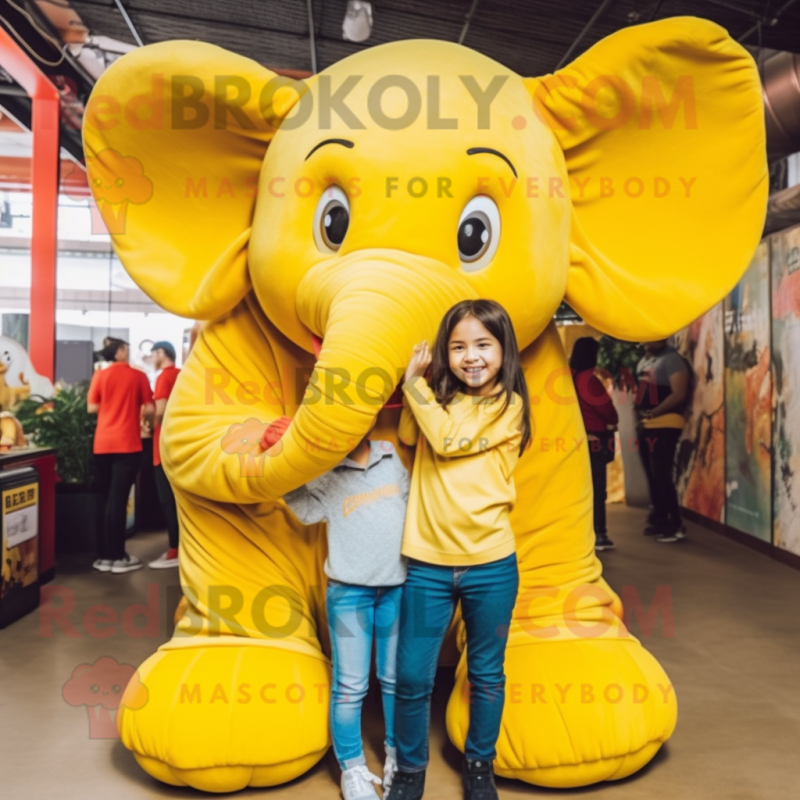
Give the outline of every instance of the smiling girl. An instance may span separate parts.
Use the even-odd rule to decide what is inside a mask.
[[[441,645],[459,600],[467,634],[468,674],[471,690],[470,723],[465,746],[464,782],[465,800],[492,800],[497,797],[492,766],[504,703],[504,658],[508,630],[519,584],[514,535],[508,518],[516,497],[512,472],[531,437],[529,401],[512,324],[501,305],[484,299],[459,302],[444,317],[431,355],[426,341],[416,347],[406,373],[403,388],[405,402],[398,436],[409,446],[418,443],[401,552],[410,559],[402,603],[397,667],[396,712],[397,774],[387,797],[391,800],[421,800],[428,757],[430,699]],[[430,364],[430,383],[423,377]]]

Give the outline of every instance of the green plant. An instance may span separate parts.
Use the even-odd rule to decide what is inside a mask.
[[[14,412],[31,444],[42,447],[51,447],[56,449],[57,474],[64,483],[88,485],[92,484],[94,479],[93,439],[97,416],[87,413],[88,384],[81,383],[58,390],[53,398],[33,396],[24,399],[15,407]]]
[[[600,340],[597,366],[609,372],[613,378],[615,386],[619,388],[629,386],[637,364],[644,354],[644,348],[638,343],[623,341],[604,335]],[[628,375],[627,380],[624,379],[624,372]]]

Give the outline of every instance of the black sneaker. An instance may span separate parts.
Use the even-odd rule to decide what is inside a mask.
[[[613,549],[616,547],[612,540],[610,540],[606,534],[601,536],[597,536],[596,540],[595,549],[597,551],[601,551]]]
[[[660,536],[673,532],[675,528],[675,523],[667,519],[662,518],[646,526],[643,532],[645,536]]]
[[[498,800],[498,795],[495,783],[492,762],[488,760],[470,760],[465,758],[463,770],[464,792],[464,800]]]
[[[384,800],[420,800],[423,796],[425,777],[425,770],[414,772],[406,772],[399,770],[394,773],[394,777],[390,788],[384,796]]]
[[[673,524],[672,529],[661,534],[656,537],[656,541],[662,543],[673,543],[685,539],[686,533],[686,529],[682,522],[677,525]]]

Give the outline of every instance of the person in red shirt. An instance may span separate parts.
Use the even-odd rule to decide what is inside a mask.
[[[591,337],[582,337],[575,342],[570,360],[580,408],[587,433],[592,475],[594,503],[594,525],[596,537],[596,550],[600,551],[614,548],[614,544],[607,535],[606,514],[605,506],[607,493],[607,466],[613,459],[614,430],[618,424],[618,415],[609,394],[595,373],[599,343]]]
[[[154,434],[153,439],[153,457],[155,481],[166,523],[168,533],[169,549],[157,559],[149,563],[149,567],[158,569],[178,566],[178,553],[179,531],[176,504],[173,491],[161,463],[160,446],[160,432],[168,399],[177,379],[180,370],[175,366],[176,352],[172,344],[166,341],[158,341],[152,346],[153,364],[156,369],[161,371],[156,380],[154,396],[155,402]]]
[[[140,432],[141,414],[150,415],[154,412],[153,395],[146,375],[128,364],[129,350],[128,343],[108,336],[101,352],[102,358],[111,364],[106,368],[95,372],[90,385],[87,400],[88,411],[98,415],[93,448],[101,488],[105,497],[103,527],[98,548],[98,558],[92,566],[99,571],[120,574],[141,568],[143,563],[125,552],[126,509],[130,490],[137,476],[143,450]]]

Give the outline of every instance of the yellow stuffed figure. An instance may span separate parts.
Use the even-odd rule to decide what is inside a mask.
[[[25,436],[21,425],[14,415],[10,412],[6,411],[0,411],[0,452],[7,452],[13,447],[20,447],[25,445]]]
[[[445,310],[466,297],[500,301],[513,319],[532,398],[535,440],[515,471],[518,500],[513,516],[522,582],[506,651],[507,697],[495,766],[499,774],[543,786],[570,787],[626,777],[644,766],[671,735],[677,719],[676,695],[664,670],[622,624],[620,600],[603,580],[593,546],[591,483],[583,426],[553,314],[564,297],[595,328],[623,339],[663,338],[690,322],[726,295],[745,269],[761,234],[768,189],[760,82],[753,59],[713,23],[681,17],[616,32],[553,76],[525,79],[472,50],[442,41],[403,41],[360,51],[301,85],[223,49],[196,42],[164,42],[122,56],[100,79],[89,103],[84,136],[91,186],[113,229],[114,246],[124,266],[147,294],[174,314],[207,321],[172,395],[163,430],[164,464],[175,489],[181,524],[181,578],[187,603],[173,637],[139,669],[149,700],[142,706],[129,686],[118,719],[122,740],[147,772],[164,782],[220,793],[290,781],[313,766],[328,749],[329,662],[324,652],[324,531],[301,526],[279,498],[339,463],[390,396],[418,341],[433,339]],[[463,654],[446,716],[449,736],[463,749],[469,714]],[[293,419],[284,437],[265,452],[258,442],[268,424],[285,415]],[[382,411],[377,435],[396,441],[398,411]]]

